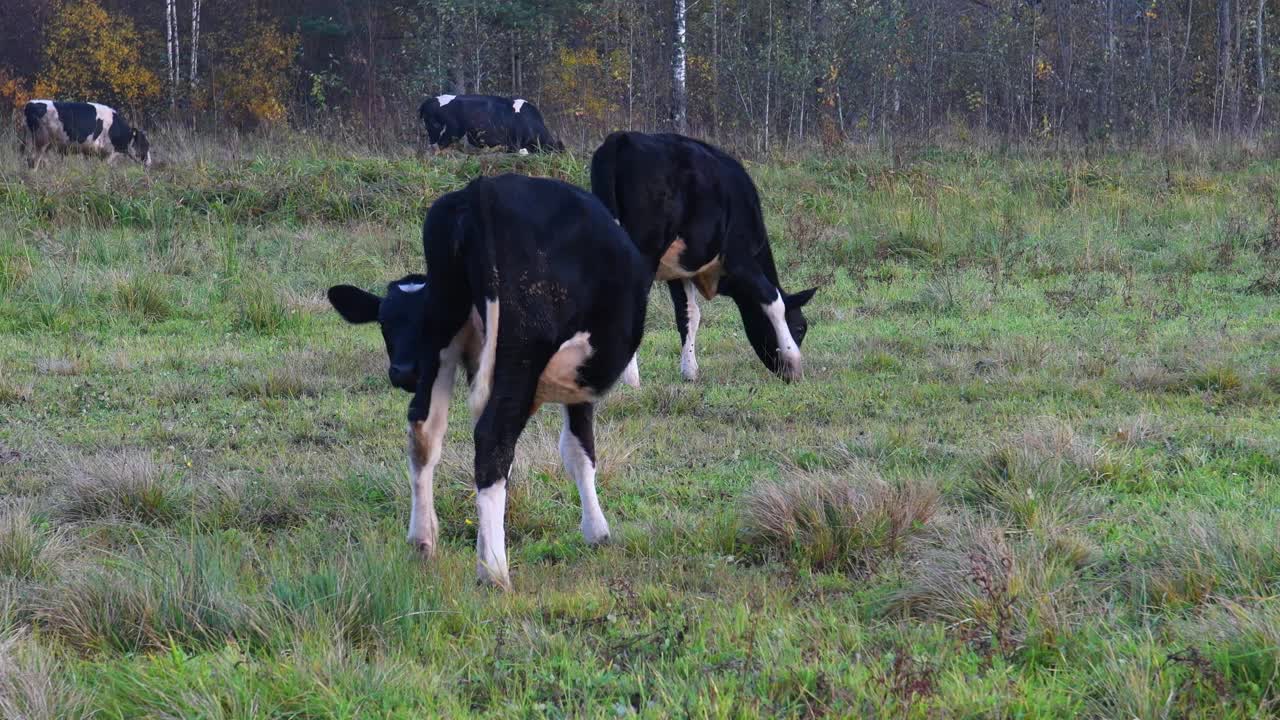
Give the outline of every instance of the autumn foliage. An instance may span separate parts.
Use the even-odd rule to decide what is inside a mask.
[[[45,50],[45,69],[36,80],[33,95],[69,100],[91,100],[128,108],[143,108],[161,95],[160,78],[142,62],[140,37],[128,16],[107,13],[95,0],[71,0],[61,5],[53,15],[47,32]]]
[[[279,122],[286,119],[294,67],[300,40],[296,34],[285,34],[269,22],[256,21],[231,37],[215,37],[214,47],[225,41],[227,50],[223,56],[214,61],[213,82],[204,88],[196,103],[202,107],[216,107],[238,125],[249,126]]]

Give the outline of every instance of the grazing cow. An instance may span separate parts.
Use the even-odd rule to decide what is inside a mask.
[[[738,306],[749,343],[767,368],[789,382],[802,375],[801,347],[808,325],[801,310],[818,288],[791,294],[782,291],[769,244],[757,189],[741,164],[716,147],[676,134],[611,133],[593,155],[591,167],[592,190],[613,213],[649,261],[657,280],[667,280],[682,341],[681,372],[686,380],[696,380],[698,368],[694,345],[701,315],[694,290],[708,300],[720,294],[730,297]]]
[[[408,410],[409,462],[413,499],[407,539],[426,556],[434,555],[439,528],[433,501],[433,474],[440,457],[456,370],[462,364],[471,385],[469,404],[474,421],[475,469],[479,525],[477,546],[479,579],[510,587],[503,528],[508,478],[517,440],[530,416],[543,403],[564,404],[564,423],[559,446],[567,472],[577,483],[582,506],[581,531],[589,544],[607,541],[610,532],[596,497],[593,406],[616,381],[640,344],[652,275],[641,255],[602,205],[589,193],[555,180],[505,175],[475,180],[464,189],[444,195],[433,204],[424,223],[423,238],[428,274],[408,276],[390,284],[384,298],[345,284],[328,290],[329,301],[348,323],[379,322],[390,361],[389,378],[395,387],[416,392]]]
[[[548,130],[538,109],[529,101],[486,95],[451,95],[445,94],[429,98],[420,105],[419,114],[425,125],[431,145],[442,149],[464,137],[474,148],[503,147],[508,152],[523,154],[541,151],[563,151],[564,147]]]
[[[147,166],[151,163],[149,142],[144,132],[131,127],[124,117],[112,108],[97,103],[69,102],[57,102],[49,100],[32,100],[25,105],[24,112],[27,130],[27,161],[30,168],[37,169],[44,155],[51,146],[105,157],[110,164],[120,157],[132,157]]]

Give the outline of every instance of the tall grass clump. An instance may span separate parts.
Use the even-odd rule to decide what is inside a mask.
[[[1027,425],[1021,432],[1013,433],[977,464],[966,498],[994,510],[1003,521],[1020,528],[1049,531],[1071,526],[1094,511],[1096,503],[1086,487],[1090,482],[1108,472],[1108,462],[1101,446],[1079,435],[1067,424],[1052,418],[1042,418]]]
[[[148,272],[134,274],[115,286],[114,303],[117,308],[124,312],[137,315],[147,320],[158,321],[167,319],[175,313],[174,303],[170,290],[159,274]]]
[[[1197,513],[1189,513],[1164,522],[1152,530],[1152,535],[1129,578],[1134,600],[1149,607],[1177,609],[1207,604],[1215,594],[1231,597],[1265,597],[1273,594],[1280,583],[1280,529],[1270,522],[1252,522],[1228,516],[1212,517]]]
[[[70,456],[63,460],[65,482],[54,492],[53,509],[56,516],[69,521],[112,519],[162,525],[172,524],[190,512],[193,491],[189,484],[165,472],[150,453],[131,449],[102,452],[91,456]]]
[[[300,319],[298,313],[292,309],[265,275],[255,273],[245,277],[225,294],[226,301],[234,306],[236,325],[238,329],[264,334],[275,333],[294,327]]]
[[[1280,602],[1274,597],[1239,599],[1219,598],[1203,612],[1193,619],[1183,622],[1178,633],[1190,647],[1200,648],[1227,680],[1241,692],[1255,694],[1269,699],[1273,704],[1280,700]]]
[[[795,561],[815,569],[862,573],[874,571],[882,561],[901,552],[932,518],[937,510],[939,495],[934,485],[918,480],[905,480],[895,483],[886,482],[869,464],[857,463],[840,472],[803,473],[775,482],[760,483],[748,492],[742,507],[742,536],[746,546],[759,555]]]
[[[175,644],[187,647],[210,648],[232,640],[250,647],[261,646],[273,635],[271,610],[240,587],[247,567],[242,544],[216,536],[194,536],[192,543],[153,545],[116,558],[105,558],[40,589],[30,601],[33,624],[78,650],[88,652],[108,650],[127,653],[167,649]]]
[[[33,513],[30,503],[15,501],[0,505],[0,577],[7,577],[22,581],[42,581],[55,577],[71,556],[72,545],[66,533],[51,526]]]
[[[1093,556],[1062,552],[1058,539],[1013,533],[987,518],[961,515],[933,525],[923,539],[918,559],[909,566],[905,585],[895,594],[894,605],[912,617],[942,621],[982,654],[1008,656],[1025,649],[1053,652],[1080,627],[1089,611],[1092,595],[1085,573],[1094,560]]]
[[[15,720],[69,720],[90,716],[88,709],[89,697],[73,683],[64,666],[48,651],[32,640],[24,630],[0,625],[0,717]]]

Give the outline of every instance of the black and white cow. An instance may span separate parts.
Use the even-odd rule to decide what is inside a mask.
[[[25,105],[27,159],[29,168],[37,169],[44,155],[51,146],[105,157],[110,164],[120,157],[132,157],[147,166],[151,163],[150,146],[145,133],[131,127],[124,117],[112,108],[96,103],[72,102],[57,102],[49,100],[32,100]]]
[[[439,528],[433,501],[433,475],[440,457],[455,374],[462,365],[471,384],[469,403],[474,421],[475,467],[479,524],[477,546],[479,579],[510,587],[503,526],[507,487],[516,442],[529,418],[543,402],[565,405],[560,450],[567,471],[577,483],[582,506],[581,531],[589,544],[607,541],[610,532],[596,497],[593,406],[617,380],[640,345],[652,275],[644,259],[599,201],[587,192],[555,180],[505,175],[475,180],[464,189],[440,197],[429,210],[422,233],[428,274],[408,276],[390,284],[383,298],[346,284],[328,290],[329,301],[349,323],[379,322],[390,361],[389,378],[395,387],[416,392],[409,408],[409,463],[413,500],[407,539],[428,557],[434,555]]]
[[[445,94],[429,98],[420,105],[419,114],[427,130],[429,141],[434,147],[443,148],[464,138],[475,148],[502,147],[511,152],[564,151],[564,146],[549,131],[538,109],[526,100],[487,95],[451,95]]]
[[[817,287],[791,295],[782,290],[768,240],[757,189],[741,163],[711,145],[681,135],[620,132],[609,135],[592,157],[591,180],[593,191],[614,214],[649,261],[657,280],[667,280],[682,341],[681,371],[684,378],[694,380],[699,372],[694,344],[701,316],[694,289],[708,300],[719,294],[729,296],[738,306],[749,343],[767,368],[789,382],[802,374],[801,346],[808,327],[801,309],[813,296]]]

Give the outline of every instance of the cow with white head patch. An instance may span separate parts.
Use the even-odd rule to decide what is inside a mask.
[[[564,146],[547,128],[545,121],[535,105],[522,98],[509,98],[487,95],[463,95],[443,94],[428,98],[420,105],[419,114],[427,132],[429,144],[435,149],[442,149],[459,142],[465,142],[476,148],[501,147],[507,152],[526,155],[531,152],[564,151]]]
[[[580,530],[589,545],[607,541],[610,531],[595,493],[594,406],[624,373],[640,345],[652,276],[642,256],[595,197],[563,181],[507,175],[474,181],[463,190],[444,195],[433,204],[424,223],[423,238],[428,274],[407,276],[389,284],[383,297],[349,285],[332,286],[327,294],[335,309],[350,323],[379,323],[389,359],[388,376],[395,387],[415,392],[409,408],[409,465],[413,499],[407,539],[427,557],[435,554],[439,524],[434,508],[434,473],[440,459],[455,375],[463,367],[471,387],[468,403],[474,420],[475,474],[478,513],[477,570],[480,579],[508,588],[510,584],[503,528],[507,488],[517,440],[531,415],[546,402],[565,406],[560,448],[566,470],[578,486],[582,512]]]
[[[150,144],[145,133],[132,127],[122,115],[110,107],[95,103],[31,100],[24,108],[26,131],[25,143],[28,167],[37,169],[50,147],[102,157],[112,162],[121,157],[129,157],[149,167],[151,163]]]

